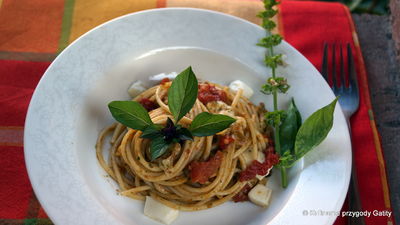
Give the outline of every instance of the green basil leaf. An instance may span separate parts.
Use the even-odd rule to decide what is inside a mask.
[[[161,130],[162,126],[157,124],[152,124],[154,125],[147,126],[143,131],[141,136],[140,136],[141,138],[154,139],[163,136],[160,130]]]
[[[191,132],[186,128],[181,127],[177,130],[178,136],[178,138],[181,140],[189,140],[193,141],[193,136]]]
[[[293,98],[291,104],[293,104],[293,106],[295,109],[296,114],[297,118],[298,126],[300,128],[302,124],[302,118],[300,112],[299,112],[294,100]]]
[[[169,146],[169,143],[166,142],[163,137],[159,137],[157,138],[156,138],[151,141],[150,150],[151,156],[151,160],[154,160],[164,154],[167,150]]]
[[[286,118],[285,118],[280,126],[279,133],[281,146],[281,150],[280,155],[283,155],[284,153],[289,151],[292,152],[294,151],[294,146],[296,138],[297,133],[301,125],[301,116],[295,104],[294,100],[293,98],[286,113]]]
[[[108,104],[109,109],[112,115],[117,121],[130,128],[143,131],[146,127],[153,124],[147,111],[140,103],[133,101],[114,101]]]
[[[193,120],[189,128],[190,131],[192,132],[193,136],[209,136],[219,132],[229,127],[232,123],[236,121],[236,119],[230,117],[225,115],[217,114],[211,114],[207,112],[203,112],[199,114],[193,119]]]
[[[179,140],[177,137],[177,128],[171,119],[168,117],[165,127],[161,129],[161,132],[164,137],[164,138],[167,143],[175,142],[179,142]]]
[[[300,159],[302,157],[308,152],[321,143],[326,137],[331,129],[333,125],[334,115],[334,111],[338,98],[337,98],[328,105],[320,109],[315,112],[308,118],[306,120],[300,128],[297,134],[295,142],[295,155],[296,159]]]
[[[179,143],[181,140],[177,137],[175,138],[173,138],[170,143]]]
[[[168,117],[167,120],[165,127],[166,128],[171,128],[175,127],[175,125],[171,118]]]
[[[191,67],[189,67],[183,71],[176,77],[168,91],[168,105],[171,112],[174,117],[176,123],[191,110],[197,98],[198,90],[198,82],[194,73],[193,72]]]

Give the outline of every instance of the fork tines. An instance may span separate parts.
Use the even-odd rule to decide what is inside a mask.
[[[335,43],[331,44],[325,43],[324,46],[323,55],[322,70],[321,72],[325,79],[332,88],[333,90],[338,89],[357,87],[357,81],[356,74],[354,66],[354,61],[351,47],[350,43],[346,43],[347,53],[346,58],[348,63],[345,63],[343,52],[343,48],[342,44],[336,45]],[[339,57],[337,58],[336,51],[339,50]],[[339,74],[336,73],[339,68]],[[340,84],[338,81],[338,76],[340,80]],[[338,60],[338,65],[336,64]]]

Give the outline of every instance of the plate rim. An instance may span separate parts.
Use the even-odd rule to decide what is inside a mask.
[[[36,100],[38,91],[45,81],[47,76],[51,76],[48,72],[59,60],[63,58],[66,52],[79,41],[97,30],[114,22],[133,15],[163,11],[183,10],[184,11],[189,10],[209,13],[213,14],[217,14],[221,16],[226,17],[243,22],[257,29],[262,29],[261,27],[251,22],[241,18],[228,14],[217,11],[212,10],[195,8],[189,7],[170,7],[166,8],[157,8],[144,10],[123,15],[110,20],[103,23],[91,29],[79,37],[67,46],[51,63],[39,81],[32,95],[28,108],[25,120],[24,128],[24,155],[25,163],[30,182],[37,197],[42,206],[45,210],[50,219],[55,222],[61,222],[55,220],[55,217],[51,209],[47,208],[49,206],[43,205],[43,200],[36,182],[31,182],[34,176],[31,167],[31,160],[27,155],[28,151],[25,144],[27,142],[28,138],[29,123],[31,122],[31,116],[35,113],[32,109],[32,105]],[[347,191],[350,178],[350,172],[348,172],[348,177],[347,175],[345,179],[346,187],[346,191],[338,198],[337,205],[337,209],[340,210],[340,206],[343,205]],[[285,41],[282,41],[287,45],[294,51],[295,51],[301,55],[306,59],[298,50]],[[334,219],[336,219],[331,217],[326,220],[327,223],[333,223]],[[350,168],[351,166],[351,155],[350,153]],[[308,60],[307,61],[311,66],[312,64]],[[340,109],[340,113],[343,114]]]

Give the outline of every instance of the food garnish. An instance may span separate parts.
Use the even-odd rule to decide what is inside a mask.
[[[228,128],[237,119],[221,114],[213,114],[206,112],[202,112],[195,117],[188,128],[182,126],[177,123],[191,110],[198,96],[198,81],[190,66],[176,77],[168,91],[168,106],[173,116],[174,121],[169,117],[164,126],[158,124],[154,124],[150,118],[148,112],[157,107],[148,99],[142,99],[139,103],[134,101],[112,101],[108,106],[112,115],[117,121],[126,126],[143,132],[141,137],[152,140],[150,150],[152,160],[156,159],[165,153],[171,144],[189,140],[193,140],[193,136],[201,137],[213,135]],[[208,89],[213,88],[214,92],[221,91],[208,84]]]
[[[278,93],[287,93],[290,87],[286,78],[277,76],[277,67],[284,64],[283,59],[283,54],[276,54],[274,47],[280,44],[283,38],[278,34],[271,34],[271,32],[276,26],[275,22],[271,19],[279,12],[274,8],[280,3],[275,0],[263,0],[265,10],[257,14],[262,20],[262,27],[266,30],[267,36],[261,39],[257,45],[266,48],[264,64],[271,69],[272,76],[268,78],[265,84],[261,87],[261,91],[265,94],[273,96],[273,111],[265,113],[265,121],[273,127],[275,131],[274,140],[275,151],[280,155],[278,169],[280,167],[282,187],[286,188],[288,186],[287,169],[292,167],[294,163],[317,146],[325,139],[332,127],[333,123],[335,106],[338,99],[334,99],[331,103],[315,112],[302,124],[302,120],[293,98],[288,109],[284,110],[278,108]]]

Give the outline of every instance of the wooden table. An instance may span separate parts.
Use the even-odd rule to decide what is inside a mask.
[[[399,51],[396,51],[395,42],[393,38],[400,37],[400,33],[397,33],[397,28],[393,26],[390,16],[362,15],[357,15],[353,14],[353,17],[359,37],[367,70],[371,97],[372,104],[378,129],[381,136],[391,196],[391,203],[395,220],[399,225],[400,221],[400,112],[400,62]],[[392,10],[394,3],[400,10],[400,0],[394,0],[392,3]],[[398,16],[392,15],[397,19],[393,21],[400,24],[400,12]],[[396,33],[392,33],[394,29]]]

